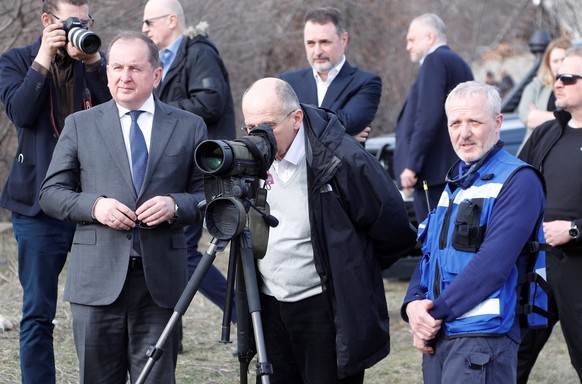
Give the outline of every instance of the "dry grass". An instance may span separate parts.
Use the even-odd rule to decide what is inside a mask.
[[[179,358],[177,372],[178,383],[239,383],[239,364],[237,358],[231,355],[236,346],[236,328],[231,329],[231,339],[235,343],[228,345],[218,343],[221,331],[222,312],[200,294],[196,294],[184,318],[184,352]],[[376,384],[421,383],[420,367],[421,357],[411,346],[411,338],[407,325],[400,320],[398,310],[407,285],[405,281],[387,280],[385,284],[391,315],[392,352],[388,357],[366,372],[366,383]],[[20,383],[18,346],[18,324],[21,302],[21,291],[16,272],[16,248],[10,231],[0,234],[0,314],[9,318],[15,325],[15,329],[0,334],[0,384]],[[541,356],[529,382],[538,384],[558,382],[565,383],[576,383],[578,379],[570,364],[566,347],[560,330],[557,328]],[[68,304],[62,301],[61,291],[54,336],[58,383],[78,383],[77,361],[72,337],[71,318]],[[217,253],[215,265],[224,271],[228,260],[228,251]],[[255,381],[253,361],[248,378],[249,384]],[[200,245],[204,249],[209,243],[209,239],[206,235]],[[60,280],[64,283],[64,273]]]

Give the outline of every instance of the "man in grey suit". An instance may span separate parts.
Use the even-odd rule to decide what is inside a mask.
[[[153,97],[152,91],[158,84],[162,76],[157,47],[148,37],[136,32],[123,32],[112,40],[108,54],[107,78],[113,100],[92,109],[70,115],[66,122],[41,189],[40,203],[46,214],[77,223],[70,259],[64,299],[71,302],[74,336],[80,368],[81,383],[124,383],[129,372],[133,383],[147,362],[145,351],[159,338],[187,282],[186,242],[181,224],[194,223],[202,218],[196,204],[203,199],[202,176],[195,166],[194,149],[206,136],[206,128],[202,119],[194,114],[163,104]],[[148,376],[148,383],[174,383],[177,357],[177,340],[175,332],[167,339],[164,352]]]

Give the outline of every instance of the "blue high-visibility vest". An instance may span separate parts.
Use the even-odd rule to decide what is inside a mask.
[[[471,261],[481,245],[496,200],[508,180],[521,168],[530,166],[499,148],[474,172],[468,172],[466,179],[457,181],[454,191],[449,183],[443,192],[437,206],[419,227],[419,238],[422,242],[423,259],[421,265],[421,284],[427,291],[427,298],[434,301],[440,294]],[[525,302],[547,310],[547,297],[544,291],[528,289],[518,294],[527,298],[518,297],[516,290],[519,278],[518,271],[536,271],[545,279],[545,255],[542,249],[531,249],[526,246],[518,259],[518,263],[526,263],[530,265],[515,265],[504,284],[487,298],[472,309],[452,321],[443,324],[442,328],[445,335],[452,336],[482,334],[497,335],[506,334],[514,324],[517,308],[523,308],[525,313],[531,306],[521,307]],[[545,318],[529,310],[528,321],[543,323]],[[543,233],[539,224],[537,241],[543,244]],[[535,282],[528,277],[527,288],[535,286]]]

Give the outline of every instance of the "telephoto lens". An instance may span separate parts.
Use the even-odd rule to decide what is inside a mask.
[[[87,54],[92,54],[98,51],[101,45],[101,41],[97,34],[88,30],[84,23],[79,19],[75,17],[71,17],[63,21],[63,28],[65,31],[67,36],[67,40],[71,42],[72,45]]]
[[[101,41],[97,34],[82,28],[75,27],[71,29],[68,33],[68,39],[75,47],[88,54],[92,54],[98,51],[101,45]]]

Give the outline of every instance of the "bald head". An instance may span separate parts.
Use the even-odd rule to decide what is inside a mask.
[[[299,102],[296,94],[291,86],[284,81],[277,78],[263,78],[252,84],[245,92],[243,96],[243,110],[246,101],[247,104],[254,104],[255,106],[265,110],[280,111],[288,111],[300,108],[299,107]]]
[[[145,6],[145,10],[150,9],[157,12],[160,15],[167,14],[176,15],[180,24],[181,24],[183,28],[186,24],[185,15],[183,8],[181,4],[178,0],[149,0]]]
[[[250,128],[263,124],[266,124],[272,127],[277,143],[278,152],[276,157],[279,161],[284,157],[292,143],[300,127],[303,117],[303,112],[299,104],[298,98],[291,86],[284,81],[276,78],[264,78],[257,81],[248,88],[243,95],[242,104],[242,109],[245,125]]]
[[[159,49],[165,49],[184,32],[186,24],[183,8],[178,0],[149,0],[144,9],[142,30],[149,38],[155,42]]]

